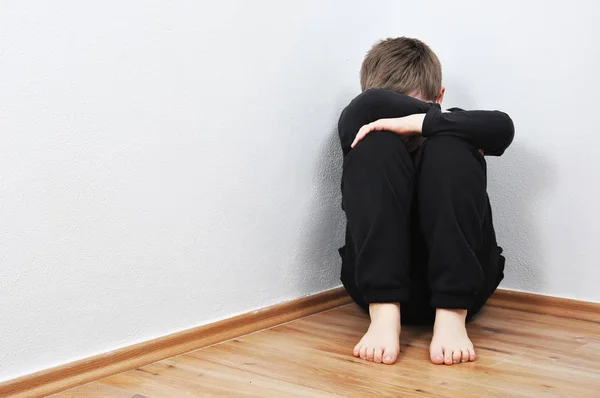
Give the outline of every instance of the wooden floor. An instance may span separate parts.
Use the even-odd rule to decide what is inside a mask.
[[[488,308],[469,325],[469,333],[477,349],[477,362],[450,366],[430,364],[428,357],[428,346],[431,335],[429,328],[403,328],[402,352],[398,363],[391,366],[364,362],[351,356],[352,349],[368,326],[368,317],[351,304],[251,335],[169,359],[55,395],[54,398],[107,397],[151,398],[168,397],[374,397],[382,396],[407,397],[417,396],[456,397],[600,397],[600,324],[497,308]]]

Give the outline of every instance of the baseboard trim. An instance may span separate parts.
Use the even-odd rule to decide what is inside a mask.
[[[536,294],[502,289],[498,289],[494,295],[489,300],[487,305],[495,307],[524,311],[525,312],[549,315],[586,321],[600,323],[600,303],[589,302]]]
[[[348,304],[352,301],[343,288],[339,287],[325,292],[244,314],[215,323],[191,329],[110,352],[5,382],[0,384],[0,397],[43,397],[165,359],[275,326],[307,316]],[[488,301],[489,306],[575,319],[592,322],[600,322],[600,303],[595,303],[500,289]]]
[[[340,287],[328,291],[241,315],[208,325],[198,327],[103,354],[18,378],[0,384],[0,397],[43,397],[165,359],[268,328],[313,314],[335,308],[351,302],[344,289]]]

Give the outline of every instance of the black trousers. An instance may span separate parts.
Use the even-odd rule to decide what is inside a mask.
[[[411,154],[402,138],[391,132],[384,131],[370,134],[345,156],[342,183],[342,205],[347,217],[346,243],[340,251],[342,258],[342,283],[355,302],[366,310],[370,303],[401,302],[402,323],[429,323],[433,321],[436,308],[467,309],[469,318],[476,314],[495,290],[503,277],[504,259],[501,255],[502,249],[497,246],[489,200],[486,191],[486,163],[479,150],[460,138],[449,136],[436,136],[428,138],[419,149]],[[340,122],[340,131],[355,132],[364,124],[371,122],[374,113],[381,117],[403,117],[408,111],[394,108],[383,100],[369,95],[362,101],[353,101],[353,108],[346,111]],[[343,142],[351,138],[340,137]]]

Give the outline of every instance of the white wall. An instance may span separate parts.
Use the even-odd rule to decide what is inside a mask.
[[[369,45],[390,30],[393,20],[362,27],[363,17],[377,18],[377,10],[363,10],[363,2],[197,1],[24,2],[14,0],[0,4],[0,265],[0,380],[10,378],[334,287],[339,285],[339,255],[343,222],[338,193],[341,162],[334,132],[339,112],[358,90],[358,64]]]
[[[496,7],[473,1],[406,6],[394,1],[304,1],[300,2],[254,1],[141,1],[133,2],[3,2],[0,7],[0,309],[0,381],[337,286],[339,262],[335,249],[341,244],[343,221],[339,206],[339,153],[334,132],[339,111],[358,90],[358,70],[363,54],[375,40],[386,36],[411,35],[426,39],[443,59],[449,106],[502,108],[512,115],[518,130],[515,144],[502,159],[490,161],[490,186],[498,231],[508,257],[506,287],[600,302],[598,283],[600,188],[595,179],[600,162],[599,126],[593,124],[595,100],[599,92],[598,3],[577,1],[560,6],[541,3],[502,2]]]
[[[429,43],[442,59],[447,89],[446,105],[470,108],[494,108],[506,111],[514,120],[516,131],[515,142],[502,158],[489,160],[489,187],[500,246],[505,248],[507,259],[506,279],[502,287],[565,297],[600,302],[600,141],[600,123],[596,122],[600,84],[600,2],[594,0],[556,1],[521,1],[485,2],[460,0],[451,2],[438,2],[434,9],[422,3],[408,12],[423,16],[417,20],[410,18],[393,33],[419,37]]]

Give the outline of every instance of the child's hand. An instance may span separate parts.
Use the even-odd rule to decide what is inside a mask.
[[[381,119],[363,126],[359,130],[351,146],[352,148],[368,134],[374,131],[381,131],[383,130],[390,131],[403,136],[421,133],[425,114],[415,114],[404,117]]]

